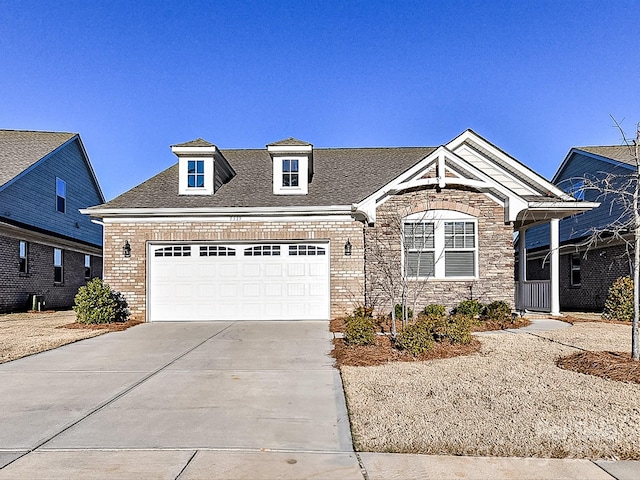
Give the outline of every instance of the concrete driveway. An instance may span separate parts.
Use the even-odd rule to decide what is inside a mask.
[[[330,335],[326,322],[221,322],[217,323],[146,323],[122,332],[112,333],[0,365],[0,478],[247,478],[260,476],[273,477],[278,468],[290,469],[296,478],[305,476],[306,469],[325,478],[362,478],[353,450],[339,374],[332,366]]]

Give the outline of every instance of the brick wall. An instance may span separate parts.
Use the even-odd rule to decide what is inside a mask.
[[[20,239],[4,236],[0,236],[0,305],[0,312],[23,310],[27,307],[27,302],[29,294],[43,295],[47,309],[58,309],[71,307],[79,287],[86,284],[84,276],[84,253],[63,249],[63,283],[59,284],[54,283],[53,251],[54,247],[34,242],[28,242],[28,262],[26,274],[19,272],[19,245]],[[102,273],[102,261],[100,257],[92,256],[92,277],[100,277]]]
[[[104,280],[123,294],[129,303],[132,317],[144,321],[146,317],[146,244],[150,241],[226,241],[235,240],[244,241],[289,240],[329,240],[331,252],[330,263],[331,317],[343,315],[364,301],[364,253],[362,223],[354,221],[335,221],[218,222],[172,222],[106,223],[104,231]],[[131,257],[125,259],[122,250],[126,239],[131,244]],[[348,239],[352,245],[352,256],[344,257],[344,246]]]
[[[478,280],[472,281],[437,280],[433,279],[411,284],[418,292],[416,305],[419,310],[430,303],[444,304],[450,310],[462,300],[473,298],[486,303],[497,300],[505,301],[513,306],[514,294],[514,268],[513,231],[511,226],[504,224],[504,209],[499,205],[482,194],[473,191],[444,189],[440,192],[430,188],[411,191],[391,198],[378,209],[376,226],[365,229],[368,259],[372,256],[373,242],[383,242],[389,244],[387,261],[399,272],[401,268],[401,257],[400,232],[397,226],[399,216],[397,212],[401,212],[401,216],[428,210],[452,210],[472,215],[478,218]],[[388,312],[390,308],[388,297],[380,287],[375,285],[374,276],[381,276],[380,267],[367,262],[367,301],[380,312]]]

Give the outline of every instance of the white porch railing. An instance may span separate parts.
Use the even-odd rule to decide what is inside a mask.
[[[541,281],[534,281],[516,282],[515,297],[516,310],[528,310],[546,312],[551,312],[551,280],[543,280]]]

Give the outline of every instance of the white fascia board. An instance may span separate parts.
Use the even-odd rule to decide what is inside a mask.
[[[310,152],[314,149],[312,145],[283,145],[281,146],[267,146],[267,151],[271,153],[271,152],[278,153],[291,153]]]
[[[335,206],[311,206],[289,207],[246,207],[192,208],[122,208],[118,209],[108,208],[103,209],[94,207],[79,210],[83,214],[99,218],[120,217],[181,217],[212,217],[239,216],[254,217],[309,216],[336,215],[350,215],[352,210],[351,205],[339,205]]]
[[[294,215],[272,216],[246,216],[242,215],[212,216],[199,216],[167,217],[157,216],[145,217],[141,216],[131,217],[108,217],[103,219],[103,223],[107,225],[115,223],[200,223],[210,222],[227,223],[252,222],[350,222],[354,222],[352,214],[344,215]]]
[[[533,201],[529,203],[528,209],[533,211],[538,210],[545,211],[543,210],[574,211],[576,212],[581,211],[588,211],[600,206],[599,202],[570,201],[568,202],[537,202]]]
[[[209,147],[197,146],[184,146],[180,147],[172,146],[171,149],[174,154],[178,156],[185,155],[195,156],[206,155],[208,156],[213,155],[218,151],[217,147],[214,145]]]
[[[548,191],[561,198],[571,198],[568,194],[525,165],[511,157],[487,141],[470,130],[466,131],[445,145],[454,152],[464,145],[465,142],[469,140],[479,144],[493,155],[499,158],[505,163],[522,174],[524,176],[530,179],[532,183],[540,185],[541,190]],[[514,180],[522,184],[523,183],[513,176]],[[510,174],[507,170],[501,169],[507,174]],[[534,194],[539,194],[539,192],[534,192]]]

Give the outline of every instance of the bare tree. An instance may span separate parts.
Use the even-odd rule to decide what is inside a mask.
[[[630,174],[616,174],[609,172],[599,172],[595,174],[586,175],[579,179],[573,179],[585,191],[595,191],[598,196],[597,201],[608,202],[610,219],[606,226],[591,226],[585,241],[578,246],[586,247],[587,252],[597,246],[609,241],[618,240],[624,244],[629,255],[633,251],[632,267],[634,292],[633,296],[634,312],[632,323],[632,359],[638,361],[640,358],[638,328],[640,313],[640,159],[640,123],[636,125],[636,138],[632,140],[627,137],[620,123],[612,117],[615,126],[621,133],[624,145],[628,148],[630,158],[634,164],[634,172]]]

